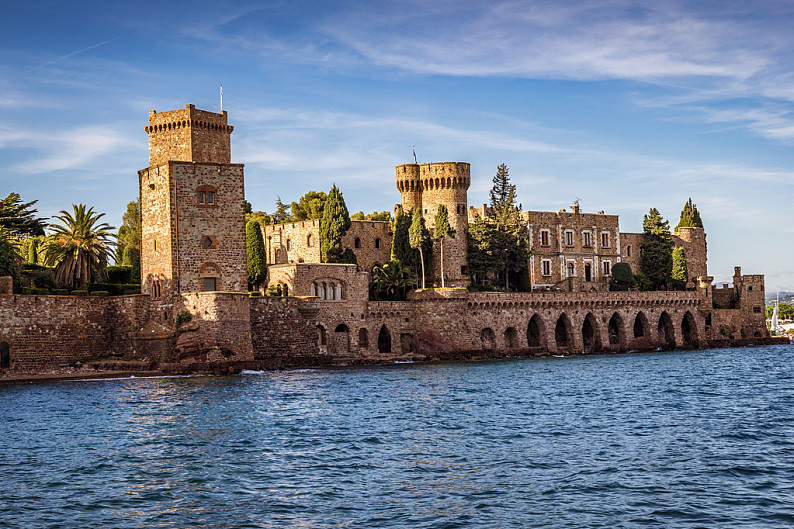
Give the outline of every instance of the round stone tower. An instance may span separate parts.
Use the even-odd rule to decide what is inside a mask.
[[[435,218],[439,205],[443,204],[447,207],[450,225],[456,230],[455,238],[446,238],[443,242],[445,286],[466,286],[469,281],[467,266],[468,243],[467,239],[468,217],[467,191],[470,185],[470,164],[462,162],[444,162],[419,165],[415,164],[396,166],[397,187],[401,194],[401,205],[406,212],[417,208],[421,210],[428,228],[433,233]],[[440,243],[437,239],[434,243],[432,270],[426,271],[428,282],[441,286],[441,250]]]

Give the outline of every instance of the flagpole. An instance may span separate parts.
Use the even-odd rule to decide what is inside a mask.
[[[223,111],[223,88],[221,83],[220,88],[220,112],[222,115]]]

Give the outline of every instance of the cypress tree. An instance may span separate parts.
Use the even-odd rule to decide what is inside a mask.
[[[257,221],[249,221],[246,225],[246,243],[247,265],[248,282],[256,288],[263,282],[266,277],[267,271],[265,248],[261,228]]]
[[[688,275],[687,264],[684,249],[680,247],[677,247],[672,250],[672,262],[671,281],[674,286],[678,288],[685,288],[689,278]]]
[[[333,185],[324,204],[323,215],[320,221],[320,233],[321,255],[322,262],[331,263],[341,262],[343,251],[341,240],[351,225],[349,213],[342,194],[337,187]]]
[[[412,221],[414,211],[405,212],[402,207],[398,207],[395,217],[392,223],[393,241],[392,239],[391,259],[399,261],[406,267],[413,268],[415,263],[414,256],[415,251],[411,247],[409,239],[409,231]]]
[[[425,247],[429,239],[429,233],[425,226],[424,219],[420,210],[418,208],[414,214],[412,222],[409,231],[409,241],[411,247],[419,251],[419,260],[421,264],[422,282],[422,288],[425,289],[425,267],[423,247]]]
[[[691,196],[682,209],[679,222],[675,229],[682,227],[696,227],[703,228],[703,223],[696,205],[692,201]]]
[[[28,249],[28,263],[37,264],[38,260],[38,246],[40,238],[38,237],[34,237],[30,239]]]
[[[444,238],[449,237],[454,238],[456,232],[449,223],[448,212],[447,208],[444,204],[440,204],[435,217],[434,236],[440,240],[440,251],[441,273],[441,287],[445,288],[443,245]]]
[[[644,240],[641,245],[642,252],[641,271],[651,282],[654,289],[658,289],[669,284],[672,265],[672,252],[673,244],[668,221],[664,220],[656,208],[651,208],[648,214],[644,216],[643,225]]]

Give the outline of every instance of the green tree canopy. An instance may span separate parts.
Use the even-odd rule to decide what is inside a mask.
[[[265,280],[267,273],[267,267],[264,242],[260,224],[256,221],[249,221],[246,225],[246,244],[247,266],[248,282],[256,288]]]
[[[404,300],[408,289],[415,284],[410,268],[405,266],[400,261],[392,260],[381,266],[376,266],[373,270],[370,292],[372,299],[399,300]]]
[[[468,263],[469,271],[473,281],[477,283],[484,284],[486,278],[489,273],[494,273],[500,270],[503,264],[499,262],[492,249],[492,243],[495,236],[496,229],[495,225],[479,217],[469,226],[468,233],[469,242]]]
[[[610,290],[619,291],[626,291],[631,287],[634,281],[631,267],[628,263],[622,262],[616,264],[612,267],[611,272],[612,276],[610,284]]]
[[[498,229],[502,229],[515,232],[521,228],[522,224],[520,216],[520,205],[516,205],[517,195],[516,186],[510,183],[509,170],[505,164],[500,164],[497,169],[497,172],[493,179],[493,186],[490,192],[490,209],[489,216],[496,224]]]
[[[342,246],[341,239],[347,232],[351,224],[349,213],[342,194],[334,184],[328,195],[324,205],[323,215],[320,221],[320,234],[321,256],[322,262],[331,263],[343,262],[342,259],[344,251]]]
[[[1,227],[0,228],[0,277],[9,276],[13,278],[15,286],[19,284],[20,273],[21,269],[21,257],[17,248],[17,245],[11,232]]]
[[[141,230],[139,204],[137,200],[128,203],[126,210],[122,218],[122,225],[118,228],[116,254],[116,264],[119,265],[125,264],[129,266],[134,266],[134,263],[123,263],[124,259],[125,249],[129,248],[138,251],[126,253],[129,255],[137,254],[139,259],[140,248],[141,244]]]
[[[37,210],[31,207],[36,204],[35,200],[27,203],[23,203],[19,194],[15,193],[11,193],[5,198],[0,201],[0,227],[5,228],[10,235],[18,237],[23,235],[34,236],[44,235],[45,219],[36,217]]]
[[[677,247],[672,249],[671,281],[672,285],[677,288],[685,288],[688,281],[689,280],[687,266],[687,261],[685,255],[684,249],[680,247]]]
[[[669,285],[672,268],[672,252],[673,244],[668,221],[664,220],[656,208],[651,208],[648,214],[644,216],[643,225],[644,240],[641,245],[642,254],[641,263],[641,271],[650,281],[654,290]]]
[[[414,252],[410,245],[409,236],[409,231],[412,221],[413,211],[407,213],[399,206],[391,225],[393,236],[391,254],[391,259],[400,261],[405,266],[412,269],[414,265]]]
[[[679,222],[675,229],[683,227],[693,227],[704,228],[703,223],[696,205],[692,201],[690,196],[681,213]]]
[[[61,224],[50,224],[51,233],[45,245],[45,263],[56,268],[56,283],[67,287],[85,289],[89,284],[107,264],[112,250],[113,227],[100,221],[104,214],[98,214],[83,204],[73,206],[73,214],[63,210],[55,217]]]
[[[271,216],[272,220],[276,223],[283,223],[292,222],[294,219],[290,216],[289,212],[290,206],[282,202],[280,196],[277,196],[276,205],[276,212]]]
[[[291,205],[292,216],[298,221],[303,220],[318,219],[323,216],[325,202],[327,199],[327,194],[322,191],[309,191],[301,196],[298,202],[292,202]]]
[[[445,286],[444,259],[443,248],[443,242],[446,237],[454,238],[456,231],[449,223],[449,219],[447,207],[443,204],[440,204],[434,219],[434,237],[440,240],[441,285],[443,289]]]
[[[387,221],[393,220],[389,211],[375,212],[365,215],[362,210],[350,216],[352,220]]]

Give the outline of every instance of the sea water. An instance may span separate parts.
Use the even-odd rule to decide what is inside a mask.
[[[110,380],[28,384],[0,387],[0,527],[533,527],[794,527],[794,346],[461,363],[250,373],[241,376]]]

